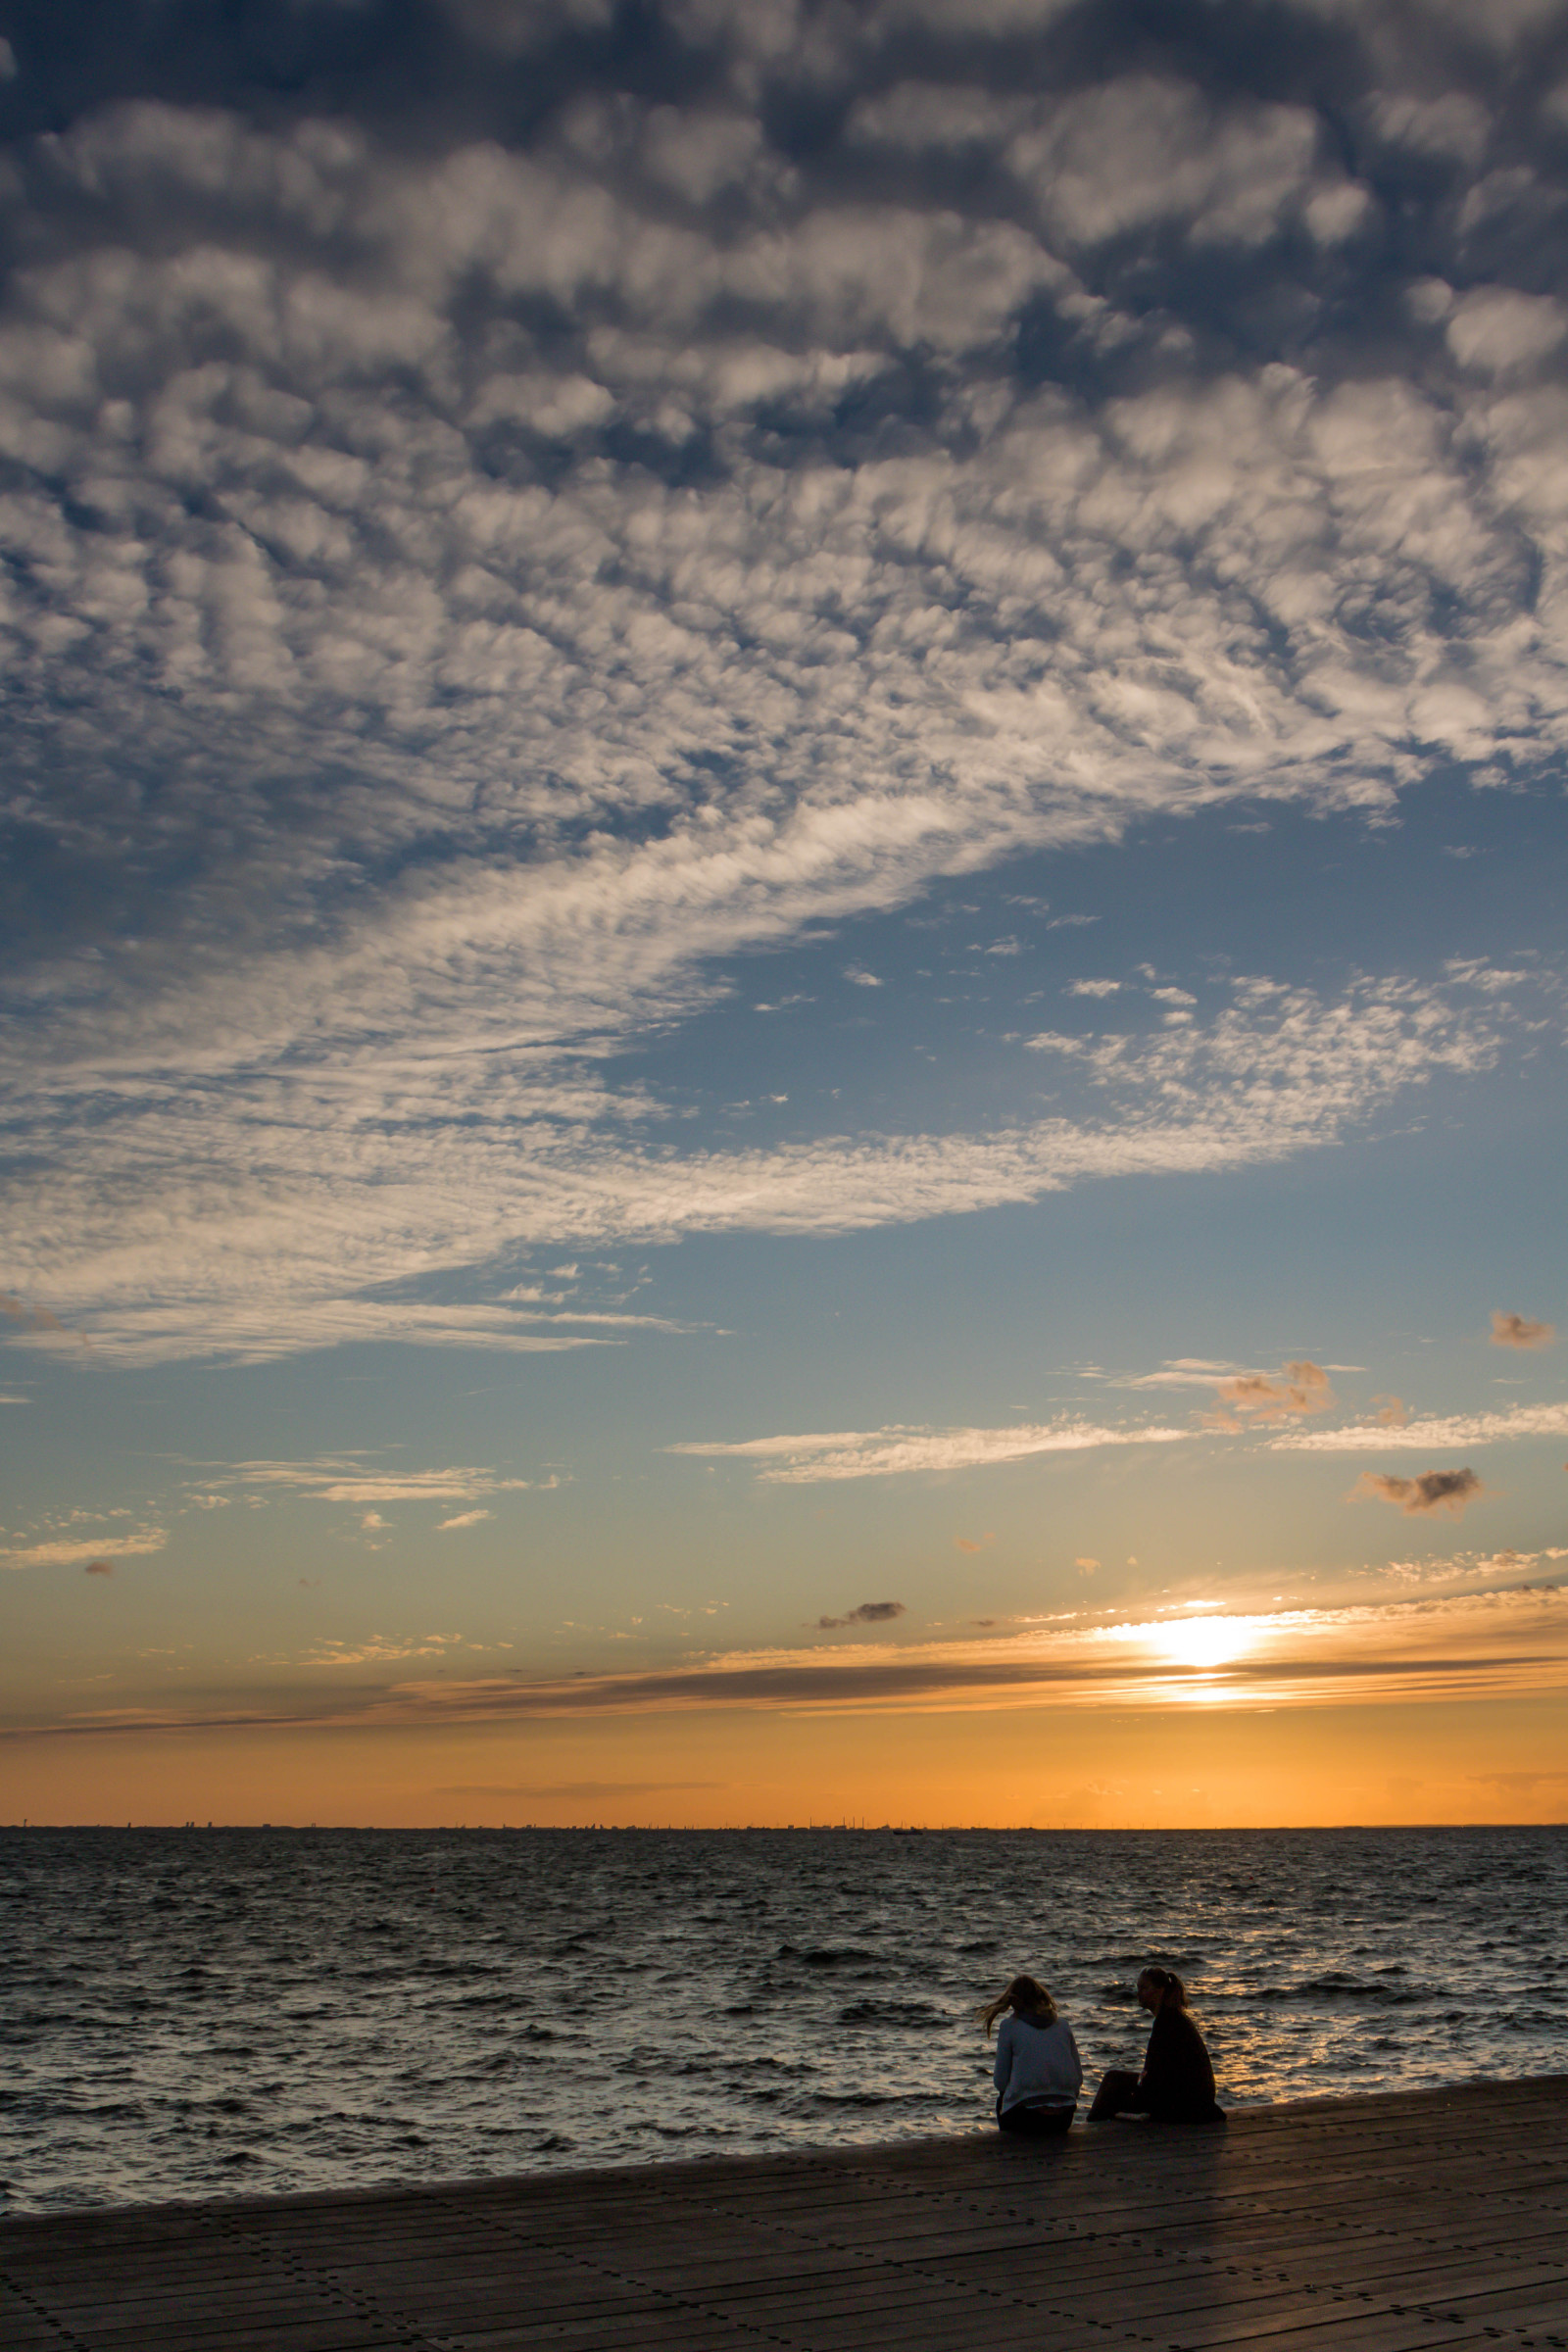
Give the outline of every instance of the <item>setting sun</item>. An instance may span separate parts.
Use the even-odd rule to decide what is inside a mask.
[[[1251,1620],[1220,1616],[1194,1619],[1152,1629],[1152,1644],[1158,1653],[1171,1662],[1201,1669],[1212,1669],[1229,1663],[1255,1646],[1256,1629]]]

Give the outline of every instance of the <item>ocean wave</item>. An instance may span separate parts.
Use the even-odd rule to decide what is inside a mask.
[[[480,1833],[0,1833],[0,1877],[13,1961],[0,2109],[0,2195],[20,2207],[199,2196],[241,2175],[247,2193],[472,2175],[651,2155],[845,2144],[909,2132],[989,2127],[991,2050],[969,2014],[1018,1965],[1044,1977],[1071,2023],[1089,2073],[1139,2062],[1149,2024],[1135,2005],[1138,1973],[1158,1958],[1186,1975],[1230,2104],[1568,2068],[1568,2037],[1550,1967],[1568,1895],[1568,1831],[1390,1833],[773,1835]]]

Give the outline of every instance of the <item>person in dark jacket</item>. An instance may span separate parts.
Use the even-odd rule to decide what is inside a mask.
[[[1225,2117],[1215,2098],[1215,2079],[1203,2038],[1189,2010],[1185,1985],[1175,1972],[1152,1966],[1141,1975],[1137,1987],[1140,2004],[1152,2013],[1153,2022],[1141,2074],[1135,2077],[1127,2070],[1108,2070],[1087,2118],[1092,2124],[1124,2114],[1141,2114],[1163,2124],[1223,2124]]]

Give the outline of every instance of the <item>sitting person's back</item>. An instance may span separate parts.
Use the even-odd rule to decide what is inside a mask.
[[[999,2034],[994,2074],[999,2127],[1006,2132],[1039,2136],[1063,2132],[1070,2127],[1082,2079],[1082,2064],[1069,2027],[1059,2017],[1050,1993],[1031,1977],[1017,1977],[1002,1995],[976,2013],[987,2032],[1005,2011]]]

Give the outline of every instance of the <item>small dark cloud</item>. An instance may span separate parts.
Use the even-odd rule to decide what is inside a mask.
[[[1478,1474],[1468,1467],[1455,1470],[1434,1470],[1409,1478],[1364,1472],[1356,1492],[1396,1504],[1407,1515],[1422,1515],[1443,1512],[1458,1518],[1467,1504],[1485,1492]]]
[[[85,1563],[83,1572],[87,1575],[108,1578],[115,1574],[114,1562],[104,1559],[99,1559]]]
[[[1517,1313],[1497,1310],[1492,1313],[1491,1345],[1526,1350],[1550,1346],[1556,1339],[1555,1327],[1548,1322],[1528,1318]]]
[[[887,1600],[860,1604],[842,1616],[822,1616],[816,1622],[816,1630],[834,1630],[860,1624],[879,1624],[898,1619],[906,1613],[906,1605],[897,1601]]]

